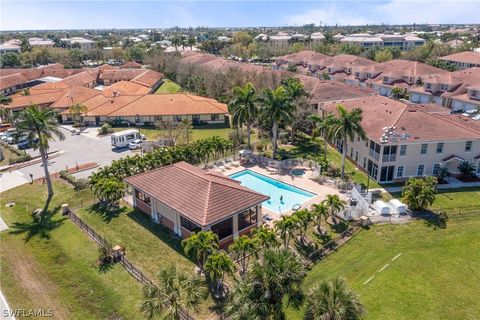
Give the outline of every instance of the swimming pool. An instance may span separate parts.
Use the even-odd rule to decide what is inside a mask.
[[[265,195],[270,196],[269,200],[263,202],[263,206],[270,210],[278,213],[282,213],[292,209],[293,206],[297,204],[302,204],[316,196],[316,194],[300,189],[296,187],[279,181],[249,170],[244,170],[229,176],[229,177],[235,180],[240,181],[241,185]]]

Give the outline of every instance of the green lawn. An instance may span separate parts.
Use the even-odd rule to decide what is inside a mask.
[[[480,211],[480,187],[471,187],[467,188],[447,189],[439,189],[434,202],[431,209],[435,211],[442,210],[448,213],[456,213],[476,211]],[[394,193],[383,193],[382,196],[385,200],[389,200],[393,197],[397,198],[401,198],[401,192],[396,192]]]
[[[197,126],[192,129],[192,138],[194,141],[211,137],[218,136],[223,138],[228,139],[228,136],[232,129],[227,128],[223,125],[203,125],[201,126]],[[143,128],[139,127],[140,132],[145,135],[147,140],[157,140],[161,132],[162,131],[154,128]],[[115,132],[127,129],[123,127],[112,128]]]
[[[361,232],[335,253],[313,267],[304,282],[305,289],[323,280],[339,276],[346,278],[348,283],[360,296],[368,312],[366,319],[478,319],[480,307],[480,267],[480,238],[477,233],[480,228],[480,215],[464,216],[449,218],[446,229],[434,228],[422,220],[403,225],[378,225]],[[287,309],[287,319],[302,319],[302,311]],[[402,254],[395,261],[391,261],[397,254]],[[364,284],[371,276],[375,276],[369,283]],[[387,264],[389,264],[382,272],[378,271]]]
[[[163,83],[155,92],[156,94],[169,93],[176,93],[181,91],[182,89],[179,85],[172,81],[168,79],[165,79]]]
[[[11,228],[0,233],[1,288],[12,308],[32,308],[53,309],[55,319],[112,319],[116,318],[133,319],[143,319],[142,315],[138,313],[138,304],[142,297],[140,284],[135,280],[118,264],[105,272],[100,272],[97,265],[98,249],[95,243],[82,231],[68,219],[57,213],[41,224],[34,224],[30,213],[35,209],[42,207],[46,196],[46,186],[38,184],[31,185],[27,184],[1,194],[0,206],[1,216]],[[61,182],[55,182],[55,194],[50,207],[52,208],[66,202],[73,206],[79,205],[82,201],[87,201],[91,196],[90,192],[75,193],[71,187]],[[20,229],[14,227],[16,222],[22,224],[24,232],[16,234],[11,232]],[[15,200],[16,204],[13,208],[6,208],[4,203]],[[27,235],[31,236],[27,242]]]

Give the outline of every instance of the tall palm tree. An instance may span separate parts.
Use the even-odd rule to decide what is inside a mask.
[[[274,230],[270,228],[263,226],[262,227],[254,229],[252,232],[253,236],[253,238],[258,244],[261,248],[266,249],[271,249],[269,248],[277,247],[279,244]]]
[[[86,113],[88,110],[86,106],[82,104],[78,103],[70,106],[68,110],[71,115],[74,122],[74,125],[77,126],[80,124],[81,124],[81,115]]]
[[[50,201],[54,194],[53,188],[48,168],[47,155],[49,147],[49,142],[56,138],[63,140],[65,137],[58,127],[57,114],[55,110],[48,108],[44,108],[42,109],[36,106],[29,106],[17,115],[16,119],[16,128],[19,135],[27,135],[29,141],[39,141],[34,144],[34,148],[39,150],[44,170],[46,183],[47,183],[48,195],[44,210],[45,213]]]
[[[339,104],[337,107],[338,112],[338,116],[335,117],[335,120],[331,121],[331,128],[329,131],[329,138],[334,139],[338,139],[342,141],[342,159],[341,178],[344,179],[345,175],[345,161],[347,150],[347,140],[353,141],[355,137],[359,137],[364,140],[366,137],[365,132],[361,126],[362,114],[362,110],[359,108],[354,108],[351,112],[347,111],[343,105]]]
[[[225,275],[232,275],[235,271],[235,264],[225,252],[217,252],[210,255],[207,259],[204,267],[205,273],[209,276],[210,280],[214,282],[217,293],[219,293],[223,290],[224,286]]]
[[[326,160],[327,154],[327,133],[330,127],[331,122],[332,124],[332,119],[333,115],[328,115],[324,117],[319,116],[321,115],[315,114],[314,114],[309,116],[310,120],[313,122],[314,126],[312,133],[312,138],[314,139],[319,136],[322,138],[324,146],[323,149],[324,157]]]
[[[229,247],[229,250],[232,254],[234,258],[240,262],[241,269],[240,272],[241,277],[244,278],[246,274],[249,263],[249,257],[254,255],[257,250],[257,243],[254,239],[244,235],[235,240]]]
[[[182,244],[185,254],[195,259],[200,270],[200,272],[203,272],[204,266],[208,256],[212,254],[217,251],[219,247],[218,242],[218,236],[211,231],[200,231],[190,236],[189,238],[182,240]]]
[[[295,234],[297,227],[298,221],[296,217],[294,216],[282,216],[281,219],[276,221],[275,224],[275,228],[279,234],[280,238],[283,239],[284,244],[284,248],[288,248],[291,239]]]
[[[303,83],[298,79],[297,78],[289,77],[282,82],[282,86],[286,89],[287,94],[295,105],[299,102],[300,99],[304,97],[308,97],[308,93],[305,91]],[[297,119],[294,117],[291,119],[293,120],[290,127],[291,127],[291,141],[293,142],[295,132],[295,128],[294,124],[296,120],[301,121],[301,119]]]
[[[239,126],[246,125],[247,129],[248,148],[251,148],[251,127],[256,118],[258,114],[258,105],[257,107],[258,99],[255,88],[252,83],[247,82],[244,87],[234,87],[233,92],[233,99],[228,105],[229,113],[232,114],[232,120],[233,124]]]
[[[346,203],[345,201],[341,199],[338,195],[327,195],[325,200],[322,203],[329,208],[329,213],[335,223],[335,220],[336,222],[335,215],[339,212],[345,207]]]
[[[329,212],[329,207],[324,203],[320,203],[318,204],[313,204],[312,207],[313,214],[314,216],[317,220],[317,230],[320,234],[321,232],[321,221],[322,219],[326,220],[328,218]]]
[[[361,319],[365,313],[365,310],[356,293],[349,288],[344,280],[340,278],[329,281],[324,281],[319,285],[315,286],[308,291],[306,298],[306,306],[304,319],[341,320],[352,320]]]
[[[159,272],[157,276],[157,285],[148,285],[143,288],[144,299],[140,305],[140,309],[148,319],[152,319],[158,314],[162,315],[163,319],[176,320],[181,319],[181,315],[185,309],[198,311],[198,307],[201,302],[206,299],[208,292],[204,282],[198,277],[192,277],[188,276],[184,273],[179,271],[173,263]]]
[[[273,158],[276,159],[277,151],[278,147],[277,143],[278,137],[278,127],[281,122],[291,123],[292,118],[295,110],[295,106],[292,102],[291,98],[284,86],[280,86],[274,90],[269,89],[265,90],[262,100],[263,107],[262,112],[263,116],[267,119],[272,123],[273,147]]]

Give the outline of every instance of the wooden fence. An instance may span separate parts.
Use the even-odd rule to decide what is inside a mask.
[[[109,245],[108,241],[98,233],[86,223],[71,210],[68,210],[68,215],[71,220],[92,238],[99,245]],[[122,255],[119,261],[128,272],[138,281],[143,285],[148,285],[155,286],[154,282],[151,280],[141,271],[134,265],[123,255]],[[195,320],[195,318],[184,309],[179,309],[179,315],[181,320]],[[166,303],[168,303],[166,299]]]

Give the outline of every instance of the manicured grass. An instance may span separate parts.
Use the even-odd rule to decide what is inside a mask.
[[[439,189],[434,202],[431,208],[434,211],[444,210],[448,213],[460,213],[465,212],[480,211],[480,187],[467,187],[469,188],[446,189]],[[401,192],[390,193],[385,193],[381,196],[386,200],[393,198],[401,198]]]
[[[116,318],[133,319],[142,319],[143,317],[138,311],[138,304],[142,297],[141,285],[128,274],[121,265],[117,264],[105,272],[100,272],[97,264],[98,254],[98,247],[87,235],[68,219],[57,213],[40,224],[33,224],[31,213],[35,208],[42,208],[46,194],[46,186],[39,184],[27,184],[2,193],[0,202],[1,208],[1,216],[11,228],[0,233],[1,288],[12,309],[23,308],[53,309],[55,319],[112,319]],[[67,202],[73,207],[91,199],[91,193],[87,191],[77,193],[69,186],[61,182],[54,182],[55,195],[49,207],[53,208]],[[16,222],[26,231],[21,233],[11,233],[21,229],[15,227]],[[7,209],[4,203],[15,201],[16,205]],[[32,236],[27,241],[27,235]]]
[[[305,290],[321,281],[339,276],[346,278],[349,285],[358,293],[368,312],[366,319],[478,319],[480,283],[480,267],[480,257],[479,253],[480,239],[477,234],[480,227],[480,215],[450,217],[446,229],[434,228],[422,220],[403,225],[377,225],[368,230],[362,231],[338,251],[313,267],[304,282]],[[303,319],[301,310],[287,309],[287,319]],[[397,254],[402,254],[395,261],[391,261]],[[369,283],[364,284],[371,276],[375,276]],[[378,271],[387,264],[389,264],[382,272]]]
[[[205,125],[203,126],[199,126],[192,129],[192,140],[194,141],[211,137],[218,136],[227,139],[229,134],[233,129],[227,128],[223,125]],[[162,131],[154,128],[138,128],[142,134],[145,134],[147,140],[158,140],[161,132]],[[114,132],[126,130],[126,128],[123,127],[119,128],[113,128]]]
[[[157,94],[168,93],[176,93],[181,91],[182,89],[179,85],[172,81],[168,79],[165,79],[163,83],[157,90],[155,93]]]

